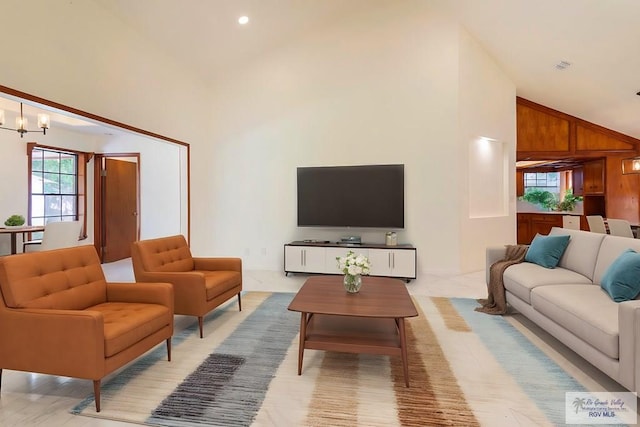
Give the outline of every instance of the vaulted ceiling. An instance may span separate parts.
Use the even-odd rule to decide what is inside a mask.
[[[348,23],[349,16],[380,7],[390,7],[401,2],[409,3],[428,2],[437,10],[453,17],[486,49],[515,84],[517,95],[546,106],[640,139],[640,54],[640,26],[637,21],[640,16],[640,1],[636,0],[269,0],[192,0],[186,1],[164,0],[94,0],[177,60],[185,62],[205,80],[217,78],[229,69],[248,64],[257,57],[283,46],[300,36],[336,22]],[[242,27],[237,21],[240,15],[249,15],[250,23]],[[569,66],[559,66],[564,60]]]
[[[518,95],[530,100],[635,137],[640,138],[640,77],[640,26],[637,21],[640,16],[640,2],[635,0],[423,0],[457,19],[489,52],[515,83]],[[188,61],[203,76],[214,76],[221,70],[283,45],[307,31],[313,31],[338,19],[376,7],[388,7],[394,3],[411,0],[194,0],[183,2],[171,0],[95,0],[180,60]],[[242,15],[250,16],[250,23],[242,28],[236,20]],[[570,63],[564,70],[555,67],[562,61]]]
[[[455,16],[498,62],[515,83],[518,96],[634,137],[640,138],[640,65],[640,26],[637,21],[640,16],[640,2],[631,0],[442,0],[437,3]],[[555,67],[563,61],[570,64],[565,69]]]

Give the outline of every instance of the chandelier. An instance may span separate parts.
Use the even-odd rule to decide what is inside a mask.
[[[25,133],[31,132],[42,133],[46,135],[46,131],[50,126],[50,117],[46,114],[37,114],[38,122],[38,127],[42,130],[27,130],[28,122],[27,118],[23,116],[23,105],[24,104],[20,103],[20,116],[16,118],[16,128],[3,127],[5,120],[5,115],[3,110],[0,110],[0,129],[8,130],[12,131],[16,131],[20,133],[21,139]]]

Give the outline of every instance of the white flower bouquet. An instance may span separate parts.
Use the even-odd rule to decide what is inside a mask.
[[[354,276],[359,275],[368,275],[370,271],[370,263],[367,257],[360,254],[356,255],[353,251],[349,251],[346,256],[342,257],[336,257],[338,264],[339,269],[346,275]]]

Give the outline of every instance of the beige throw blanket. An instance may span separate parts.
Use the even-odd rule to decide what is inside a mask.
[[[528,247],[527,245],[507,245],[505,258],[494,263],[490,267],[490,271],[488,289],[488,299],[477,299],[481,306],[474,309],[477,311],[489,314],[505,314],[507,310],[505,291],[503,279],[503,274],[507,267],[522,262],[526,254]]]

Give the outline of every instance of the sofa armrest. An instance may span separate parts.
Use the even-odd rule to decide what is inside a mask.
[[[486,262],[485,269],[486,283],[488,286],[489,282],[490,266],[497,261],[505,258],[506,254],[506,245],[501,246],[491,246],[486,248]]]
[[[193,260],[194,260],[195,270],[216,271],[235,271],[242,272],[242,263],[241,258],[233,258],[229,257],[223,258],[198,258],[194,257]]]
[[[640,300],[632,300],[619,303],[618,312],[619,334],[619,378],[616,380],[631,391],[639,391],[640,381]]]
[[[169,307],[173,313],[173,294],[174,290],[172,284],[164,282],[165,283],[125,283],[111,282],[107,284],[107,300],[111,302],[128,302],[157,304]]]
[[[3,308],[0,313],[0,364],[3,368],[45,373],[91,379],[98,379],[104,376],[105,367],[104,328],[104,319],[100,312],[84,310],[28,309]]]

